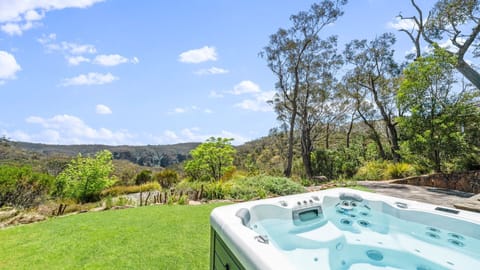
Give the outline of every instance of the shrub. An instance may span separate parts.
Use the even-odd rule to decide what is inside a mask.
[[[170,169],[166,169],[156,174],[155,175],[154,177],[155,179],[162,187],[167,189],[172,187],[173,186],[178,183],[178,175],[176,171]]]
[[[53,186],[54,178],[49,175],[41,173],[33,172],[31,167],[13,167],[15,166],[0,165],[0,207],[6,205],[10,205],[23,208],[28,208],[38,204],[42,200],[49,194]]]
[[[152,180],[152,171],[148,170],[143,170],[136,176],[135,180],[135,184],[138,185],[140,185],[145,183],[153,181]]]
[[[101,192],[101,195],[104,197],[112,196],[113,197],[126,194],[143,192],[148,191],[161,190],[161,189],[160,185],[156,182],[150,182],[142,185],[128,186],[114,186],[110,188],[106,189]]]
[[[209,182],[204,185],[204,190],[203,197],[209,199],[209,200],[220,199],[224,199],[228,197],[229,197],[231,186],[229,182]]]
[[[406,163],[394,163],[386,161],[371,161],[364,164],[366,165],[360,167],[355,176],[355,179],[360,180],[380,180],[402,178],[416,175],[417,171],[413,165]]]
[[[380,180],[384,179],[384,170],[386,169],[386,165],[385,162],[377,161],[371,161],[366,163],[361,167],[359,168],[355,176],[355,179],[362,180]]]
[[[187,205],[189,201],[189,199],[187,195],[183,195],[179,197],[178,200],[178,204],[181,205]]]
[[[233,182],[230,193],[231,198],[238,199],[243,199],[264,198],[268,196],[281,196],[304,192],[305,190],[301,185],[295,182],[288,178],[282,177],[264,176],[260,175],[260,176],[247,177],[242,179],[238,179]]]
[[[403,178],[416,175],[416,171],[414,166],[410,164],[401,162],[399,163],[389,163],[386,168],[384,174],[385,178],[388,179],[394,179]]]

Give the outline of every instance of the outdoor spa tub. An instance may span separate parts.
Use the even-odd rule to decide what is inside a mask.
[[[278,270],[299,269],[303,270],[318,269],[398,269],[431,270],[453,269],[472,270],[480,269],[480,214],[365,192],[342,188],[334,189],[228,205],[216,208],[211,214],[211,268],[216,270],[253,269],[265,270],[269,269]]]

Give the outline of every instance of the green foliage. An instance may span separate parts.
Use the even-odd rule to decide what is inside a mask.
[[[53,187],[54,178],[49,175],[32,171],[32,168],[27,166],[19,167],[4,165],[0,165],[0,207],[7,205],[24,208],[32,207],[42,201],[51,191]]]
[[[366,163],[361,167],[359,168],[355,176],[355,179],[362,180],[384,180],[384,172],[386,168],[386,162],[380,161],[371,161]]]
[[[305,191],[304,187],[288,178],[283,177],[279,177],[267,176],[260,175],[258,176],[248,177],[241,179],[237,179],[233,181],[230,193],[230,197],[236,199],[242,199],[247,200],[255,198],[264,198],[268,196],[281,196],[293,194],[300,193]]]
[[[135,183],[136,185],[140,185],[149,182],[151,182],[153,178],[152,175],[152,171],[148,170],[143,170],[136,176],[135,181]]]
[[[384,172],[384,175],[385,179],[394,179],[403,178],[416,175],[417,173],[415,167],[411,164],[400,162],[398,163],[388,163]]]
[[[189,200],[187,195],[183,195],[179,197],[177,203],[180,205],[187,205]]]
[[[156,182],[151,182],[140,185],[130,186],[114,186],[106,189],[101,192],[101,196],[105,197],[112,196],[117,196],[127,194],[143,192],[148,191],[152,191],[161,190],[161,186]]]
[[[168,189],[174,186],[179,181],[178,174],[176,171],[170,169],[166,169],[154,175],[155,180],[162,186],[162,188]]]
[[[14,227],[7,230],[0,230],[0,268],[12,270],[23,269],[176,269],[203,270],[209,268],[210,243],[210,234],[209,215],[214,208],[223,205],[218,203],[195,206],[174,205],[170,206],[153,206],[113,211],[94,212],[53,219],[31,225]]]
[[[361,163],[360,158],[361,156],[360,149],[355,147],[346,148],[341,148],[329,150],[319,149],[315,150],[312,154],[312,168],[315,175],[321,175],[325,176],[329,179],[336,179],[340,177],[345,177],[349,178],[353,176],[357,170]]]
[[[56,195],[65,198],[70,198],[82,203],[99,200],[101,191],[110,186],[116,181],[110,177],[113,170],[112,159],[112,154],[107,150],[99,152],[93,158],[83,157],[80,155],[69,163],[66,169],[57,176],[57,186]]]
[[[236,151],[231,144],[232,139],[211,137],[206,142],[201,144],[196,148],[190,152],[193,159],[187,161],[184,168],[187,175],[194,181],[219,181],[227,171],[232,170],[234,158]]]
[[[403,178],[411,176],[417,175],[417,171],[413,165],[406,163],[402,162],[398,163],[394,163],[389,161],[371,161],[366,163],[361,167],[360,167],[355,176],[355,179],[362,180],[382,180]]]
[[[405,140],[404,149],[422,157],[424,162],[423,166],[436,171],[444,171],[450,161],[477,151],[476,140],[469,141],[471,129],[468,127],[480,119],[479,109],[472,101],[478,97],[478,93],[471,92],[464,89],[459,94],[453,90],[454,79],[453,72],[456,58],[436,45],[433,55],[419,58],[404,70],[404,77],[397,98],[408,114],[398,120],[400,128]]]

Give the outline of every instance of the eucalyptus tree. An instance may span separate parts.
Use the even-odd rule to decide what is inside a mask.
[[[314,148],[314,142],[321,132],[313,132],[321,125],[325,125],[326,148],[328,148],[328,140],[330,132],[329,128],[331,124],[338,115],[336,111],[337,105],[334,101],[336,80],[335,74],[342,64],[342,57],[337,52],[337,39],[334,35],[328,38],[312,44],[306,52],[305,56],[307,61],[303,63],[300,75],[302,80],[298,97],[299,103],[299,120],[297,125],[300,132],[301,154],[305,172],[308,179],[313,176],[312,172],[311,155]]]
[[[346,77],[350,85],[351,95],[356,101],[356,110],[358,114],[372,131],[375,141],[379,148],[380,155],[385,159],[386,156],[381,143],[380,136],[371,120],[382,120],[385,126],[387,138],[390,146],[390,151],[395,162],[400,160],[398,135],[395,118],[399,113],[395,100],[396,93],[398,88],[398,81],[401,70],[399,66],[394,59],[394,50],[395,38],[393,34],[389,33],[385,33],[371,41],[363,40],[354,40],[347,44],[344,52],[345,60],[351,68]]]
[[[269,44],[264,48],[260,54],[267,62],[268,67],[270,68],[277,78],[275,86],[277,93],[272,101],[279,120],[288,125],[288,138],[286,162],[284,173],[287,177],[291,176],[293,160],[293,151],[295,131],[299,109],[299,102],[300,92],[304,83],[305,76],[301,74],[305,66],[312,58],[309,54],[310,48],[315,46],[319,41],[319,35],[320,31],[343,15],[342,6],[346,4],[348,0],[324,0],[319,3],[313,4],[308,11],[299,13],[290,17],[290,19],[293,25],[287,29],[280,28],[276,33],[270,36]]]
[[[356,79],[353,72],[351,71],[344,76],[344,83],[340,85],[342,90],[342,94],[351,102],[352,110],[351,120],[347,138],[347,145],[350,146],[350,134],[353,127],[353,122],[356,115],[359,117],[369,130],[369,136],[376,145],[379,157],[384,160],[388,158],[387,157],[382,141],[382,137],[376,126],[378,115],[376,110],[373,104],[368,97],[369,94],[366,88],[364,88],[357,84]]]
[[[447,41],[451,46],[447,51],[455,60],[454,67],[462,74],[478,89],[480,89],[480,73],[465,60],[466,53],[471,52],[473,57],[480,57],[480,40],[479,36],[480,30],[480,4],[479,0],[439,0],[429,12],[425,18],[424,13],[415,0],[411,0],[411,4],[415,9],[417,14],[413,16],[405,16],[399,15],[399,19],[410,21],[412,28],[399,30],[406,33],[415,46],[415,54],[417,58],[422,55],[421,48],[421,38],[430,45]]]

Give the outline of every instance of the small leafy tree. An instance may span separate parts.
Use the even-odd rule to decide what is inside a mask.
[[[82,203],[94,201],[98,200],[100,197],[100,192],[104,189],[112,186],[115,181],[111,176],[112,171],[113,173],[112,154],[108,150],[104,150],[97,153],[94,158],[88,157],[83,157],[79,155],[68,164],[66,169],[57,176],[57,195],[62,198],[70,198]]]
[[[231,144],[232,139],[218,137],[218,138],[211,137],[206,142],[201,144],[196,148],[190,152],[192,159],[185,163],[185,172],[192,180],[207,181],[219,181],[225,173],[233,169],[233,163],[236,150]]]

